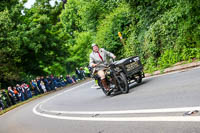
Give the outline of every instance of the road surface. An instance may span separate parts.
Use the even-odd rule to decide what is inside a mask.
[[[0,117],[0,133],[134,133],[199,133],[200,131],[200,73],[200,68],[194,68],[189,70],[185,70],[164,75],[145,78],[141,84],[132,84],[130,92],[127,94],[122,94],[111,97],[106,97],[100,89],[94,88],[94,81],[91,81],[67,88],[31,102],[13,110],[1,116]]]

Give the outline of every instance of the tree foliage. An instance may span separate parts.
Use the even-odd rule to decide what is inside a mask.
[[[75,67],[79,67],[87,65],[89,60],[89,55],[91,51],[91,43],[97,43],[102,47],[114,53],[118,59],[130,56],[139,55],[142,61],[145,66],[145,70],[149,72],[159,69],[165,68],[179,61],[186,60],[190,60],[194,58],[200,59],[200,8],[200,1],[198,0],[135,0],[68,0],[63,10],[62,3],[57,2],[53,7],[50,3],[50,0],[36,0],[35,4],[29,9],[24,8],[23,5],[27,0],[18,1],[14,0],[7,1],[3,0],[0,4],[0,82],[3,86],[16,81],[22,81],[28,77],[33,76],[53,74],[57,75],[69,73],[73,72]],[[121,32],[124,38],[125,46],[119,41],[118,32]]]

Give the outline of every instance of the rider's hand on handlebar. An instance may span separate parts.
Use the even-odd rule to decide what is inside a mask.
[[[92,64],[92,67],[96,67],[98,65],[96,64]]]
[[[115,56],[111,57],[114,59],[117,57]]]

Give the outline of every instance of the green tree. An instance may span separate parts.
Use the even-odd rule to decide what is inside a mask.
[[[16,64],[20,62],[20,59],[17,53],[17,51],[19,51],[18,39],[16,36],[16,32],[12,30],[15,25],[12,21],[9,14],[8,10],[3,10],[5,11],[0,12],[0,32],[0,57],[1,55],[0,62],[0,82],[3,83],[7,83],[10,81],[15,80],[19,80],[20,77],[19,76],[21,71],[22,71],[20,67],[18,69]],[[4,85],[3,86],[4,88]]]
[[[127,4],[123,3],[119,5],[120,6],[116,8],[108,15],[107,15],[105,19],[102,19],[98,28],[97,33],[96,42],[101,46],[111,51],[120,57],[123,57],[123,45],[120,41],[119,37],[118,36],[118,32],[122,32],[122,33],[125,39],[129,34],[129,26],[131,25],[133,16],[132,15],[130,11],[130,6]]]
[[[4,86],[9,83],[13,83],[16,81],[25,80],[35,76],[42,75],[53,74],[58,75],[73,72],[75,67],[87,65],[89,58],[89,54],[91,50],[90,44],[94,42],[114,53],[119,59],[130,56],[140,55],[146,71],[153,71],[157,69],[161,69],[169,66],[179,61],[186,60],[191,60],[195,58],[200,59],[200,27],[199,23],[200,19],[200,0],[147,0],[143,1],[139,0],[69,0],[65,5],[65,9],[62,9],[62,3],[57,3],[52,7],[49,0],[36,0],[35,4],[30,9],[26,9],[22,6],[27,0],[18,1],[14,0],[3,0],[0,4],[0,73],[0,83]],[[121,32],[124,38],[125,46],[119,41],[118,32]]]
[[[89,55],[91,51],[91,46],[93,38],[92,34],[94,33],[90,32],[82,32],[80,33],[76,33],[76,41],[75,45],[73,45],[69,48],[70,54],[70,58],[69,56],[66,60],[66,62],[72,64],[72,66],[68,66],[70,70],[68,71],[72,71],[76,68],[74,67],[79,67],[83,66],[81,67],[88,65],[89,59]]]
[[[19,36],[21,43],[21,48],[23,52],[21,56],[23,63],[25,66],[24,68],[25,72],[30,74],[37,75],[43,74],[43,75],[47,74],[45,70],[56,62],[60,62],[64,61],[60,58],[65,56],[67,51],[65,46],[64,43],[65,41],[63,37],[62,25],[60,24],[58,15],[61,11],[61,5],[57,5],[53,7],[50,5],[48,0],[44,1],[37,1],[34,6],[30,9],[28,9],[24,10],[25,15],[24,16],[24,21],[25,23],[18,26],[19,28]],[[34,62],[34,64],[33,64],[29,62]]]

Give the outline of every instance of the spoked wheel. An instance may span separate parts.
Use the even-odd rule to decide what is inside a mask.
[[[118,86],[122,93],[124,93],[124,94],[129,92],[129,87],[127,79],[123,72],[122,71],[118,77],[117,75]]]
[[[108,96],[111,94],[106,92],[108,91],[102,86],[101,88],[105,95]]]
[[[140,72],[135,76],[135,80],[137,83],[141,83],[142,81],[142,73]]]
[[[98,84],[102,90],[105,95],[108,96],[111,94],[106,92],[108,91],[104,88],[104,87],[100,79],[98,79]]]

